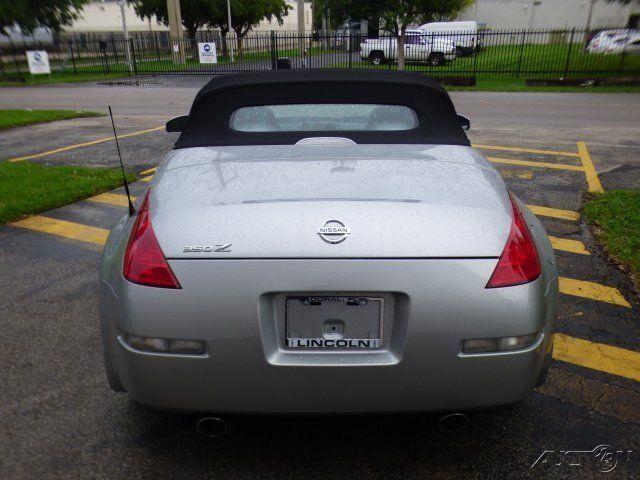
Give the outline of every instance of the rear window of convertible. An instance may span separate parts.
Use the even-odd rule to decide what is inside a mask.
[[[412,108],[400,105],[362,104],[339,104],[298,104],[243,107],[234,111],[230,118],[229,127],[233,130],[241,132],[269,132],[282,131],[286,132],[315,131],[392,131],[412,130],[418,126],[418,117]]]

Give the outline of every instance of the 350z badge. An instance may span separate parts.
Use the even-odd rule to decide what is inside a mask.
[[[211,253],[209,252],[218,253],[226,253],[231,252],[231,243],[225,243],[227,244],[222,244],[199,246],[184,246],[183,253]]]

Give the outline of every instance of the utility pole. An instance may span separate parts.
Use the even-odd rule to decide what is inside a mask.
[[[227,19],[228,23],[227,42],[228,47],[230,56],[230,62],[233,63],[234,61],[234,56],[232,40],[232,22],[231,11],[230,0],[227,0]]]
[[[305,31],[305,4],[304,0],[297,0],[297,14],[299,45],[299,53],[302,57],[304,54],[304,49],[305,41],[304,43]]]
[[[304,0],[297,0],[297,7],[296,5],[297,11],[298,32],[301,36],[305,34],[305,4]]]
[[[172,47],[172,59],[174,63],[185,64],[185,58],[182,37],[182,25],[180,5],[179,0],[167,0],[167,6],[169,25],[170,39]]]
[[[131,59],[130,43],[127,26],[126,19],[126,0],[118,0],[118,4],[120,8],[122,20],[122,24],[125,46],[126,63],[130,72],[133,71],[133,67]]]

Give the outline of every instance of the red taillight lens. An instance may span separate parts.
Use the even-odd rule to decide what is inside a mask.
[[[158,243],[151,224],[148,208],[149,193],[148,191],[138,212],[137,217],[130,236],[125,253],[123,272],[125,278],[134,283],[154,287],[177,289],[181,288],[169,265]]]
[[[492,288],[512,286],[531,282],[540,276],[541,270],[538,255],[529,230],[522,214],[518,208],[514,200],[510,195],[513,212],[513,216],[511,228],[505,247],[486,288]]]

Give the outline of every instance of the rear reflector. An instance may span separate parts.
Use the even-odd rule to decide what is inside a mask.
[[[198,340],[164,339],[123,334],[122,338],[128,345],[139,350],[158,353],[189,354],[205,354],[205,341]]]
[[[513,213],[511,229],[505,247],[486,288],[497,288],[518,285],[528,283],[538,278],[542,273],[536,248],[524,218],[510,192],[510,197]]]
[[[181,288],[168,263],[158,243],[151,224],[148,207],[150,189],[146,195],[137,215],[125,253],[124,261],[123,274],[126,279],[137,284],[154,287],[177,289]]]
[[[534,333],[532,334],[509,337],[504,337],[464,340],[462,348],[463,353],[482,353],[514,350],[526,348],[534,344],[539,339],[539,333]]]

